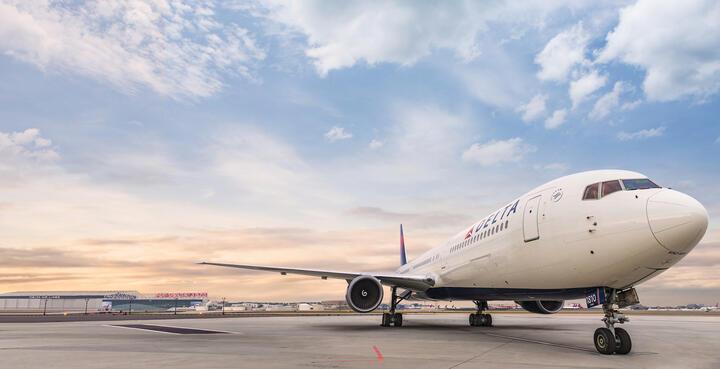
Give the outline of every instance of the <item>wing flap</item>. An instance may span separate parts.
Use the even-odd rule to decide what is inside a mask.
[[[256,265],[242,264],[215,263],[211,262],[202,262],[197,264],[244,269],[274,272],[278,272],[282,274],[295,274],[320,277],[324,279],[329,278],[351,280],[360,275],[371,275],[375,277],[385,285],[401,287],[417,291],[424,291],[434,285],[434,279],[425,275],[412,275],[390,274],[355,272],[338,271],[298,268]]]

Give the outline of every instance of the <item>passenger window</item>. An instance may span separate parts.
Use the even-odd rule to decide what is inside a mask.
[[[603,182],[602,187],[602,197],[604,197],[614,192],[621,191],[622,189],[618,180],[612,180],[614,181],[609,181]]]
[[[505,227],[506,229],[508,227],[509,221],[510,220],[506,220]]]
[[[502,222],[500,225],[500,231],[504,230],[503,229],[504,224]]]
[[[595,183],[586,187],[583,198],[583,200],[593,199],[597,199],[598,197],[598,191],[599,183]]]

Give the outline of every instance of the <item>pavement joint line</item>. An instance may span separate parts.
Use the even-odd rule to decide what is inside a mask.
[[[499,338],[503,338],[511,340],[539,344],[557,347],[569,349],[594,353],[597,351],[579,346],[574,346],[549,342],[518,337],[502,335],[493,333],[479,332],[482,334]]]
[[[479,357],[481,357],[488,353],[507,345],[511,343],[511,341],[509,341],[500,344],[494,347],[476,355],[471,357],[468,359],[448,367],[448,369],[452,369],[464,364],[465,364]]]

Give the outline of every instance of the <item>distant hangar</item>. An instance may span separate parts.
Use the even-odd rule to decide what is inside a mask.
[[[208,302],[207,292],[189,292],[144,294],[137,291],[19,291],[0,294],[0,312],[32,313],[83,312],[93,313],[97,312],[158,311],[185,311],[189,309],[198,309],[206,306]]]

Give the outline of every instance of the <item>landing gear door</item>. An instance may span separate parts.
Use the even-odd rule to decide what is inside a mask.
[[[539,206],[541,198],[541,194],[528,200],[525,205],[523,217],[523,227],[524,241],[527,242],[533,241],[539,239],[539,231],[538,220]]]

